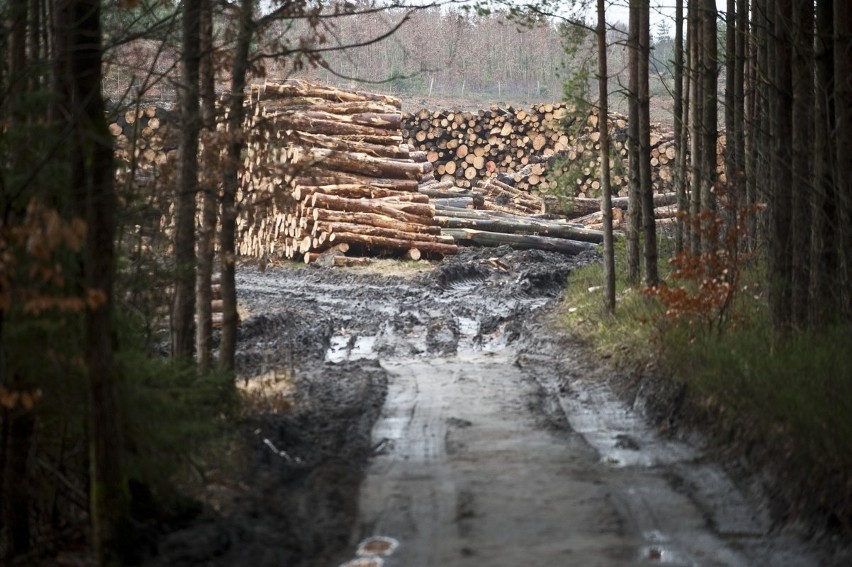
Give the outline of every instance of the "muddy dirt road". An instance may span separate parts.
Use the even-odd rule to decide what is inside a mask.
[[[214,557],[197,557],[191,531],[168,542],[173,564],[264,565],[506,566],[667,564],[672,565],[817,565],[841,563],[801,542],[795,531],[774,529],[762,506],[746,497],[720,468],[705,458],[699,446],[660,437],[642,420],[639,400],[630,409],[609,392],[607,374],[567,338],[554,331],[546,308],[557,299],[574,265],[591,259],[499,248],[460,255],[432,269],[403,276],[324,268],[274,268],[261,273],[248,266],[238,273],[239,293],[247,315],[242,329],[240,365],[247,378],[284,366],[296,368],[298,393],[293,412],[259,421],[254,432],[257,451],[245,481],[245,492],[213,539],[220,546]],[[392,538],[399,543],[389,555],[357,559],[357,544],[372,536]]]

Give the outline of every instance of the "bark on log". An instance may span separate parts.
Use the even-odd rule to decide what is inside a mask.
[[[292,147],[287,152],[288,161],[295,164],[309,164],[323,169],[346,172],[354,174],[397,179],[406,179],[419,180],[424,174],[430,172],[432,167],[430,163],[417,163],[409,161],[376,158],[363,153],[355,152],[344,152],[319,148],[310,148]]]
[[[400,239],[366,235],[365,234],[342,232],[331,233],[328,241],[334,243],[338,242],[357,243],[373,248],[386,249],[403,249],[416,248],[421,251],[434,254],[447,255],[457,254],[458,250],[457,245],[443,242],[431,242]]]
[[[313,169],[303,171],[297,176],[292,179],[292,184],[305,186],[318,185],[357,184],[373,187],[379,189],[386,189],[411,192],[418,191],[419,181],[408,179],[392,179],[353,174]]]
[[[361,224],[341,222],[320,222],[315,225],[318,230],[323,230],[331,234],[343,232],[346,233],[357,233],[366,235],[423,242],[441,242],[451,244],[455,243],[451,237],[438,234],[431,234],[403,231],[389,228],[369,226],[365,226]]]
[[[557,223],[546,223],[529,220],[525,221],[496,218],[486,219],[469,219],[441,216],[436,216],[435,219],[438,225],[444,228],[456,228],[461,229],[466,228],[484,231],[511,234],[528,233],[532,235],[536,235],[570,239],[598,244],[603,241],[603,233],[599,231]]]
[[[348,198],[363,198],[372,199],[395,198],[402,198],[417,195],[409,192],[378,188],[373,186],[358,184],[333,184],[329,185],[296,185],[293,189],[292,194],[292,198],[297,201],[301,201],[310,196],[316,193],[320,193]]]
[[[499,233],[482,231],[471,229],[448,229],[442,229],[442,234],[450,235],[458,242],[469,242],[486,246],[495,246],[508,245],[516,249],[533,249],[553,251],[571,254],[575,254],[594,249],[595,245],[591,243],[572,240],[539,236],[535,236]]]
[[[314,221],[320,221],[354,223],[369,226],[383,227],[405,232],[413,232],[427,234],[441,234],[441,228],[429,222],[405,222],[381,214],[371,213],[345,212],[322,209],[307,209],[304,214],[311,216]]]
[[[406,150],[402,150],[396,145],[388,145],[378,144],[357,140],[350,140],[338,137],[299,131],[294,131],[286,135],[283,139],[292,143],[298,142],[308,146],[341,151],[361,153],[375,157],[383,157],[395,159],[408,159],[411,153]]]
[[[429,224],[431,218],[434,214],[434,210],[430,205],[426,205],[384,202],[375,200],[351,199],[316,193],[310,197],[310,206],[314,208],[322,208],[341,211],[380,214],[404,222],[424,224]],[[417,208],[415,213],[405,211]]]
[[[290,97],[315,97],[337,102],[361,102],[372,101],[386,104],[398,109],[402,107],[401,100],[395,97],[374,93],[358,91],[345,91],[330,87],[325,87],[298,80],[291,80],[283,84],[268,84],[259,86],[263,91],[267,91]]]

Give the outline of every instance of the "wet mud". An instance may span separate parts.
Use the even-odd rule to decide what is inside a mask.
[[[238,272],[238,289],[243,316],[238,359],[241,379],[251,381],[278,371],[292,378],[292,394],[279,410],[252,416],[242,427],[247,456],[232,505],[164,538],[155,563],[166,565],[424,566],[525,565],[827,565],[844,563],[802,540],[798,531],[776,529],[766,511],[703,452],[701,439],[675,440],[648,426],[640,404],[627,405],[611,390],[612,375],[570,338],[556,331],[548,309],[559,297],[574,266],[597,259],[591,254],[579,257],[504,248],[472,250],[416,273],[390,275],[368,270],[313,267],[272,267],[263,272],[245,265]]]

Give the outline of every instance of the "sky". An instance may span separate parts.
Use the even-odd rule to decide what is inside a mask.
[[[651,0],[651,7],[650,22],[652,35],[656,33],[658,21],[667,20],[671,29],[670,34],[674,36],[674,24],[675,4],[674,0]],[[607,0],[608,4],[606,12],[607,23],[611,25],[619,21],[623,22],[626,25],[629,19],[629,14],[627,6],[627,0]],[[727,4],[727,0],[716,0],[717,8],[722,11],[726,10]],[[591,7],[589,16],[594,20],[596,12],[594,7]]]

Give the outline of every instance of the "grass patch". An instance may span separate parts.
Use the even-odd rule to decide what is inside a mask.
[[[723,441],[743,445],[752,458],[770,462],[782,478],[786,500],[799,511],[820,512],[831,525],[839,525],[848,530],[852,527],[852,487],[849,474],[852,469],[852,356],[848,340],[852,327],[837,327],[814,334],[798,333],[784,337],[777,337],[766,319],[756,318],[732,331],[719,335],[702,337],[691,342],[683,340],[684,331],[676,329],[666,334],[662,364],[669,375],[688,386],[692,400],[701,404]]]
[[[608,315],[603,308],[603,266],[592,265],[573,271],[560,313],[567,330],[591,346],[601,358],[609,358],[623,370],[655,364],[666,383],[687,392],[680,413],[692,424],[708,431],[721,449],[746,456],[756,470],[766,467],[775,472],[780,484],[778,495],[785,514],[792,518],[804,515],[830,528],[852,529],[852,350],[849,346],[850,326],[780,336],[773,331],[760,284],[765,276],[758,265],[743,273],[731,323],[722,331],[708,329],[698,332],[687,324],[664,320],[664,308],[658,298],[628,289],[620,279],[616,315]],[[621,278],[626,271],[623,247],[618,249],[616,270]]]
[[[627,272],[626,247],[623,238],[615,242],[615,268],[616,274],[617,308],[614,314],[608,314],[604,308],[604,280],[603,265],[599,263],[590,264],[572,271],[560,310],[566,327],[580,339],[585,341],[601,356],[612,359],[619,365],[623,363],[647,362],[655,357],[655,328],[652,322],[664,312],[660,304],[655,298],[646,296],[638,290],[628,287],[625,276]],[[667,245],[662,245],[658,268],[662,278],[668,274]]]

